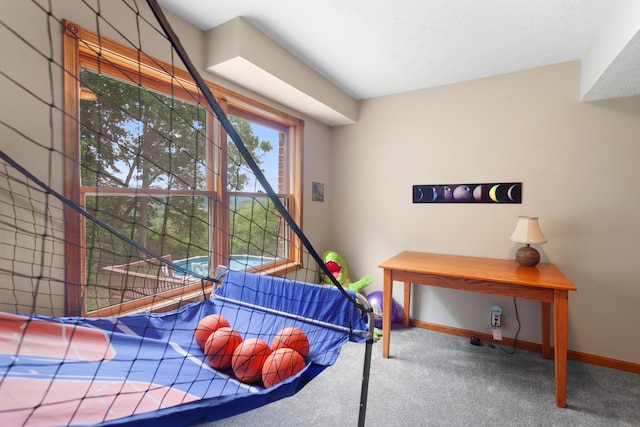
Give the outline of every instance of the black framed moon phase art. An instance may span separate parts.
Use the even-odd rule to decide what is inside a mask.
[[[457,184],[419,185],[413,185],[413,203],[482,203],[505,204],[519,204],[522,200],[522,182],[510,182],[508,183]]]

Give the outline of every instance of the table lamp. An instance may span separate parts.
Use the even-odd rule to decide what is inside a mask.
[[[538,221],[538,217],[520,215],[516,227],[510,238],[512,242],[525,243],[527,245],[517,250],[515,260],[519,265],[526,266],[534,266],[538,264],[540,260],[540,255],[538,251],[530,246],[530,244],[542,244],[547,242],[540,229]]]

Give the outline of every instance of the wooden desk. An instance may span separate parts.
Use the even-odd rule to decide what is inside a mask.
[[[415,252],[403,252],[378,265],[384,269],[383,308],[383,358],[389,358],[392,295],[393,281],[404,281],[404,326],[409,327],[409,316],[411,283],[514,297],[541,301],[542,323],[542,353],[545,358],[550,358],[551,353],[550,338],[550,325],[551,303],[554,307],[554,340],[556,395],[556,406],[566,408],[566,373],[567,351],[568,309],[568,291],[577,291],[575,287],[554,264],[542,263],[534,267],[523,267],[510,260],[434,254]]]

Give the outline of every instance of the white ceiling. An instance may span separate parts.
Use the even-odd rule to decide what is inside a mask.
[[[583,59],[598,41],[620,26],[617,21],[629,13],[618,11],[622,6],[639,10],[636,0],[305,0],[157,0],[162,7],[205,31],[240,16],[267,36],[356,100],[366,99],[484,77],[562,62]],[[616,73],[602,80],[609,86],[623,87],[623,96],[640,94],[640,22],[630,34],[635,43],[625,42],[609,56],[601,74],[613,63]]]

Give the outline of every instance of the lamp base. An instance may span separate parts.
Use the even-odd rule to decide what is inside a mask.
[[[531,247],[528,245],[523,247],[522,247],[516,252],[516,256],[515,260],[519,265],[526,266],[534,266],[538,264],[540,260],[540,254],[536,249]]]

